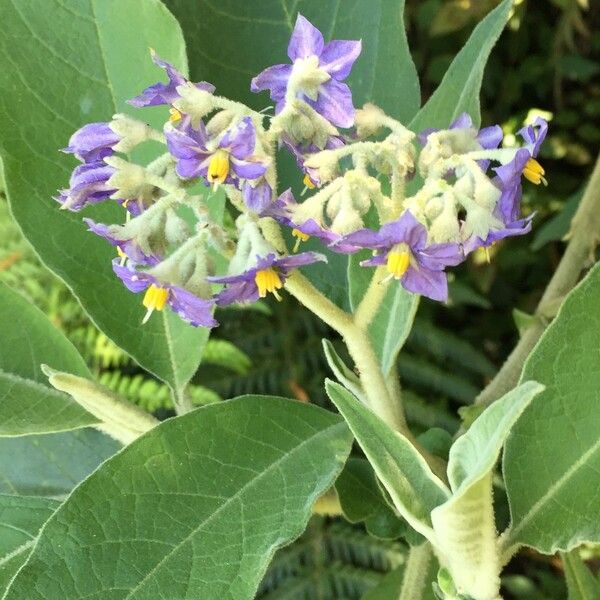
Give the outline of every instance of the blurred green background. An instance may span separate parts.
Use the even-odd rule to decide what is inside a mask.
[[[548,187],[524,185],[523,212],[536,213],[533,234],[494,248],[490,263],[477,254],[452,274],[450,306],[422,301],[415,326],[397,365],[406,391],[408,419],[419,434],[435,427],[454,433],[478,391],[488,382],[518,339],[518,328],[532,312],[560,258],[568,226],[600,147],[600,3],[586,0],[517,0],[509,25],[493,51],[483,80],[482,124],[500,123],[507,134],[513,134],[528,120],[540,114],[550,121],[550,133],[539,160],[546,169]],[[322,379],[330,374],[321,351],[321,338],[332,337],[326,327],[288,297],[281,303],[269,301],[244,309],[229,309],[218,314],[221,326],[215,331],[190,392],[198,406],[245,393],[269,393],[325,405]],[[172,414],[167,387],[150,377],[92,325],[66,287],[43,267],[11,220],[3,195],[0,199],[0,280],[22,291],[64,331],[106,385],[161,417]],[[397,542],[379,542],[340,522],[320,519],[314,521],[304,538],[285,551],[264,582],[260,598],[283,597],[281,582],[296,576],[300,568],[331,571],[330,593],[322,598],[358,597],[399,561]],[[499,3],[495,0],[407,0],[408,35],[421,81],[423,101],[431,94],[477,22]],[[504,583],[505,598],[541,599],[566,598],[560,560],[525,551],[509,565]],[[590,566],[596,566],[590,550]]]

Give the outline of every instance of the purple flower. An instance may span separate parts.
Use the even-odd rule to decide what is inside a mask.
[[[242,194],[245,204],[252,210],[261,216],[272,203],[273,193],[271,186],[263,179],[256,182],[247,180],[242,184]]]
[[[176,88],[181,85],[189,82],[178,70],[169,63],[159,58],[154,51],[151,51],[151,56],[154,63],[158,66],[166,71],[169,81],[167,84],[159,83],[154,84],[143,90],[141,94],[128,101],[129,104],[139,108],[147,106],[151,106],[171,104],[180,97]],[[211,93],[215,92],[215,87],[205,81],[193,84],[199,89]]]
[[[208,277],[207,280],[216,283],[225,284],[225,288],[217,295],[216,302],[221,306],[237,302],[253,302],[272,293],[280,300],[277,290],[281,289],[291,269],[326,260],[325,256],[311,251],[279,258],[274,254],[268,254],[265,258],[258,257],[254,267],[237,275],[218,277]]]
[[[370,248],[377,251],[376,255],[369,259],[361,262],[361,266],[373,266],[386,265],[390,277],[397,279],[406,290],[426,296],[434,300],[443,301],[447,300],[448,294],[447,279],[443,269],[448,266],[455,266],[464,260],[464,256],[457,244],[448,243],[427,245],[427,230],[409,211],[405,211],[398,220],[383,225],[379,231],[363,229],[344,236],[341,243],[357,248]]]
[[[129,290],[135,293],[146,292],[142,304],[148,309],[143,321],[145,324],[154,310],[162,311],[167,304],[176,313],[185,321],[196,327],[214,327],[218,325],[212,314],[214,303],[212,299],[203,299],[180,287],[159,282],[156,278],[147,272],[137,271],[129,267],[120,264],[119,259],[114,259],[112,265],[115,273]]]
[[[220,139],[210,138],[202,121],[197,129],[193,128],[190,123],[178,128],[168,125],[165,129],[168,150],[177,160],[176,170],[181,177],[188,178],[202,176],[210,184],[230,183],[240,187],[240,180],[254,180],[264,175],[268,167],[253,157],[256,141],[256,132],[250,116],[245,118],[226,132]]]
[[[296,95],[334,125],[347,128],[353,126],[355,113],[350,88],[343,81],[349,74],[353,64],[361,52],[361,41],[333,40],[326,44],[320,31],[299,14],[288,47],[288,56],[294,65],[280,64],[267,68],[252,80],[251,91],[256,92],[269,89],[272,100],[276,101],[276,112],[281,111],[285,103],[285,98],[290,78],[297,80],[297,90]]]
[[[151,265],[157,264],[160,260],[157,256],[146,254],[132,238],[127,238],[123,239],[115,237],[111,230],[110,226],[101,223],[97,223],[87,217],[82,220],[88,225],[88,230],[97,235],[102,237],[118,250],[121,257],[126,257],[136,264]]]
[[[106,157],[110,156],[114,153],[113,146],[117,144],[121,138],[110,127],[108,123],[104,122],[86,124],[78,130],[71,136],[68,146],[61,151],[74,154],[79,161],[86,163],[91,163],[100,161]]]
[[[112,167],[100,160],[95,162],[80,165],[75,168],[71,176],[69,189],[61,190],[55,200],[62,204],[62,208],[74,211],[78,211],[88,204],[94,204],[108,199],[117,191],[108,185],[108,181],[116,170]]]

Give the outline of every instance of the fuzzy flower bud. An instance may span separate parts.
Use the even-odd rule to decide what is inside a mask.
[[[180,97],[173,102],[173,106],[180,112],[190,116],[192,127],[198,127],[200,120],[214,108],[214,98],[211,92],[197,87],[193,84],[188,82],[177,87],[177,92]]]
[[[382,128],[383,124],[382,122],[385,117],[385,114],[382,109],[371,103],[366,103],[363,108],[356,111],[355,122],[357,136],[361,139],[369,137],[373,135]]]
[[[113,146],[114,150],[119,152],[128,153],[136,146],[152,138],[153,130],[148,124],[123,114],[118,113],[113,116],[113,120],[109,124],[110,128],[121,140]]]

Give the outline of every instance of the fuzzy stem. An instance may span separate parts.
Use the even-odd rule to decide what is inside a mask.
[[[401,590],[398,600],[422,600],[426,587],[428,584],[427,578],[430,568],[430,563],[433,557],[432,547],[428,541],[418,546],[412,547],[409,552],[408,558],[404,572]]]
[[[385,297],[388,287],[389,279],[385,277],[385,267],[380,266],[374,272],[368,288],[354,314],[354,322],[360,328],[366,330],[372,321],[381,303]]]
[[[547,315],[555,312],[557,305],[576,284],[582,271],[593,258],[594,251],[600,240],[600,156],[596,164],[579,207],[572,221],[567,248],[535,311],[536,320],[524,333],[516,346],[498,373],[476,399],[476,403],[486,406],[494,402],[515,386],[521,374],[524,362],[545,330]]]

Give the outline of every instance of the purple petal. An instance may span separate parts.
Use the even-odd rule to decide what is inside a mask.
[[[222,138],[219,144],[220,148],[228,149],[233,157],[242,160],[251,155],[254,151],[256,140],[256,134],[254,126],[250,117],[246,117],[234,127],[229,129]]]
[[[217,295],[216,300],[217,305],[224,306],[234,303],[249,302],[256,302],[259,298],[259,291],[254,279],[251,281],[244,281],[232,284],[224,289]]]
[[[200,298],[186,290],[175,286],[171,286],[168,299],[168,303],[172,310],[180,316],[185,321],[196,327],[214,327],[218,325],[217,321],[214,318],[212,312],[214,305],[214,301]]]
[[[322,116],[336,126],[348,128],[354,124],[355,112],[352,101],[352,94],[350,88],[344,83],[331,79],[319,87],[319,94],[315,102],[305,97],[305,101]]]
[[[377,254],[368,259],[361,261],[360,265],[364,267],[374,267],[386,264],[387,260],[387,256],[384,254]]]
[[[324,40],[321,32],[306,19],[302,15],[298,14],[294,29],[288,47],[288,56],[293,61],[299,59],[306,58],[312,55],[320,56],[324,48]]]
[[[427,236],[427,230],[407,209],[397,220],[386,224],[382,226],[378,234],[383,246],[391,246],[402,242],[408,244],[413,251],[418,251],[426,246]]]
[[[442,270],[448,266],[456,266],[464,261],[465,255],[458,244],[450,243],[442,243],[440,244],[432,244],[417,254],[417,261],[426,268],[432,270]]]
[[[120,259],[117,258],[112,261],[112,267],[114,272],[131,292],[138,293],[145,290],[151,285],[156,283],[156,279],[147,273],[134,270],[127,266],[120,265]]]
[[[138,245],[133,239],[118,239],[111,234],[109,226],[101,223],[95,223],[92,219],[84,218],[83,220],[86,224],[91,232],[103,238],[115,247],[119,247],[122,252],[130,259],[137,264],[155,264],[159,261],[158,257],[144,253]]]
[[[267,169],[266,165],[258,161],[251,161],[241,160],[231,157],[230,161],[231,169],[239,179],[246,179],[253,180],[265,174]]]
[[[285,64],[279,64],[267,68],[251,80],[251,91],[256,93],[265,90],[270,90],[270,96],[272,100],[278,102],[284,99],[288,81],[292,70],[292,66]]]
[[[467,112],[463,112],[450,124],[449,129],[466,129],[473,128],[473,122],[471,117]]]
[[[264,181],[253,187],[249,182],[245,182],[242,189],[243,198],[246,205],[257,214],[262,215],[272,202],[272,188]]]
[[[430,270],[424,267],[417,270],[410,266],[401,280],[401,285],[407,290],[411,292],[423,295],[437,301],[446,301],[448,297],[447,275],[442,271]]]
[[[335,250],[339,245],[343,245],[349,248],[355,248],[354,252],[364,248],[377,248],[382,247],[382,241],[377,232],[370,229],[362,229],[343,236],[339,241],[332,244],[331,249]]]
[[[296,268],[317,262],[327,262],[327,258],[321,254],[313,252],[304,252],[297,254],[288,256],[278,259],[273,262],[273,266],[282,269],[284,272],[290,269]]]
[[[120,137],[111,129],[108,123],[104,122],[87,124],[78,130],[71,136],[68,146],[61,151],[74,154],[80,161],[88,163],[100,161],[104,158],[113,154],[112,147],[120,141]]]
[[[483,149],[497,149],[503,138],[503,132],[500,126],[495,125],[480,129],[476,139]]]
[[[537,157],[540,148],[547,135],[548,125],[547,121],[538,116],[533,124],[523,128],[518,132],[530,147],[530,152],[533,157]]]
[[[336,80],[341,81],[348,76],[355,61],[361,53],[362,45],[361,41],[337,40],[333,40],[326,44],[320,56],[319,65]]]
[[[227,285],[253,281],[256,274],[257,268],[253,268],[238,274],[234,275],[220,276],[210,276],[206,277],[206,280],[212,283],[223,284]]]

